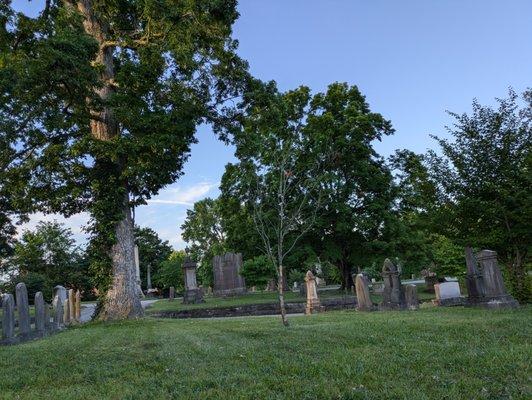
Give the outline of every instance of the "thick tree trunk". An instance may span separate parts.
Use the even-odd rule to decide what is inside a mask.
[[[125,212],[125,218],[116,225],[116,244],[111,248],[111,253],[113,265],[112,270],[113,275],[112,284],[107,293],[99,315],[99,319],[106,320],[133,318],[142,316],[143,311],[137,288],[136,273],[134,257],[134,242],[133,223],[129,206]]]
[[[278,289],[281,314],[282,322],[284,326],[289,326],[289,323],[287,318],[285,302],[284,295],[284,283],[283,285],[284,277],[283,279],[284,273],[284,268],[281,264],[279,266]]]
[[[143,312],[136,284],[136,270],[134,258],[134,245],[133,224],[127,186],[127,182],[122,182],[126,193],[123,198],[121,207],[123,218],[115,225],[116,244],[109,250],[112,261],[112,283],[106,295],[100,311],[99,318],[105,320],[131,318],[142,316]],[[101,78],[103,85],[96,91],[104,104],[103,108],[92,112],[93,118],[91,122],[91,134],[96,140],[109,141],[119,134],[119,127],[111,109],[105,106],[106,101],[110,98],[114,91],[114,82],[115,72],[113,60],[113,47],[107,46],[105,42],[108,38],[108,24],[95,13],[92,0],[80,0],[76,2],[67,1],[67,5],[75,5],[84,18],[84,30],[97,41],[100,47],[94,60],[95,64],[102,66]],[[119,172],[122,167],[119,160],[116,167]],[[110,175],[116,171],[109,171]]]
[[[340,289],[343,290],[349,291],[353,289],[354,287],[354,282],[352,276],[352,271],[351,267],[347,262],[341,261],[339,267],[341,273],[342,279],[342,283]]]

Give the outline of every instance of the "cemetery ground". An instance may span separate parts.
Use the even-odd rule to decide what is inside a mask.
[[[0,399],[75,398],[151,399],[156,398],[249,399],[518,399],[530,398],[532,307],[524,306],[515,310],[491,310],[457,307],[452,308],[436,307],[423,308],[418,311],[365,313],[352,310],[328,312],[310,316],[291,316],[289,328],[282,327],[278,317],[176,320],[150,318],[112,323],[95,322],[72,328],[43,340],[0,348]]]

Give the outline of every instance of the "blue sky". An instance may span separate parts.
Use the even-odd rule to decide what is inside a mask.
[[[356,84],[365,95],[373,111],[380,113],[392,121],[396,134],[374,145],[381,154],[388,155],[398,148],[407,148],[421,153],[435,146],[429,134],[445,135],[445,126],[453,122],[444,111],[469,112],[474,96],[483,104],[494,104],[494,97],[505,97],[510,86],[520,93],[532,84],[532,0],[239,0],[240,18],[234,26],[234,37],[240,41],[239,54],[249,62],[252,74],[264,80],[275,79],[282,91],[306,84],[315,92],[326,90],[327,84],[338,81]],[[191,156],[179,181],[164,190],[147,205],[136,209],[136,223],[151,227],[176,248],[184,248],[179,227],[192,203],[207,196],[214,197],[226,163],[233,161],[233,149],[217,140],[208,127],[200,127],[197,136],[199,143],[192,146]],[[43,7],[44,0],[14,0],[13,6],[32,15]],[[80,214],[66,221],[79,239],[83,239],[81,228],[87,217]],[[56,216],[35,215],[28,227],[32,226],[40,219],[63,219]]]

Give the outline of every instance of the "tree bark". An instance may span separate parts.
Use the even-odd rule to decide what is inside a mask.
[[[352,270],[350,265],[342,260],[339,266],[342,278],[342,283],[340,289],[341,290],[346,290],[348,291],[354,288],[354,282],[352,276]]]
[[[136,271],[134,259],[134,244],[133,223],[129,201],[127,182],[122,182],[126,194],[122,197],[122,220],[117,223],[115,227],[116,242],[109,251],[112,261],[112,283],[104,299],[98,318],[104,320],[121,319],[139,317],[143,315],[143,311],[136,285]],[[102,101],[104,108],[92,111],[91,134],[96,140],[109,141],[120,134],[118,124],[111,109],[105,105],[114,92],[114,84],[115,72],[113,60],[113,47],[105,45],[109,30],[108,24],[95,13],[92,0],[80,0],[75,3],[78,10],[84,17],[83,25],[86,32],[96,40],[100,46],[95,59],[95,64],[103,66],[100,78],[103,84],[96,92]],[[119,171],[123,167],[119,161],[116,166]],[[75,5],[71,2],[67,1],[67,5]]]
[[[289,326],[289,323],[287,318],[285,302],[284,295],[284,286],[283,282],[284,268],[281,264],[279,266],[278,289],[281,314],[282,322],[284,326]]]

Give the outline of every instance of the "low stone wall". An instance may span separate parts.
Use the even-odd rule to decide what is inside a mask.
[[[229,317],[250,316],[273,315],[280,315],[280,310],[279,305],[276,301],[275,303],[253,304],[239,306],[182,310],[178,311],[163,311],[152,315],[162,318],[212,318]],[[320,302],[325,311],[345,309],[354,309],[357,303],[355,297],[350,297],[346,299],[327,299]],[[287,313],[291,314],[304,313],[306,302],[299,302],[297,303],[287,303],[286,306]]]

